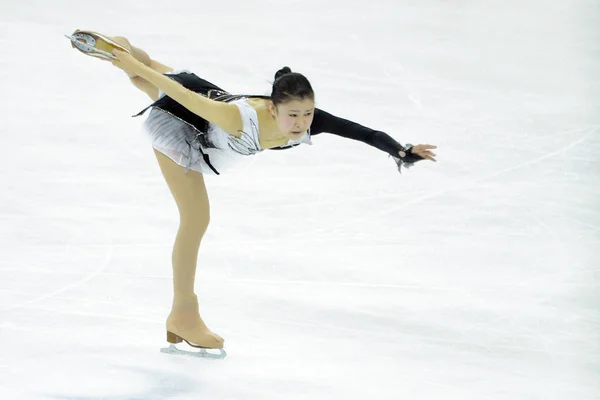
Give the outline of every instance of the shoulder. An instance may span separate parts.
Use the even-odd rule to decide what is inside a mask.
[[[259,105],[256,104],[251,100],[245,97],[242,97],[225,104],[236,108],[243,118],[256,119],[258,114]]]
[[[228,133],[235,136],[239,136],[239,132],[243,127],[244,114],[241,107],[233,103],[227,103],[211,100],[211,107],[214,113],[218,114],[218,118],[213,121]]]
[[[311,134],[313,135],[325,132],[331,132],[335,130],[341,119],[319,108],[315,108],[313,120],[311,124]]]
[[[254,103],[252,99],[250,101],[247,97],[243,97],[234,100],[227,104],[235,108],[237,112],[240,116],[242,125],[240,130],[243,130],[247,132],[256,130],[258,131],[259,122],[258,111],[260,105]]]

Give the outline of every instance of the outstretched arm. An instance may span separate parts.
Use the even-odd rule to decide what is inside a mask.
[[[167,95],[193,113],[220,127],[227,132],[235,136],[239,135],[238,131],[243,129],[241,114],[237,106],[233,104],[211,100],[188,89],[177,82],[137,60],[130,54],[124,51],[114,50],[113,53],[126,71],[133,73],[151,83]]]
[[[354,122],[338,117],[319,109],[316,109],[313,121],[311,127],[311,135],[327,132],[343,137],[363,142],[377,148],[406,163],[412,163],[424,159],[435,161],[435,154],[429,151],[437,146],[427,145],[403,146],[385,132],[377,131]]]

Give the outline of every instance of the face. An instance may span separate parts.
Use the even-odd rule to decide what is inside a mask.
[[[275,108],[271,103],[271,111],[275,118],[280,132],[287,134],[289,139],[298,139],[310,126],[313,120],[315,104],[313,99],[305,99],[301,100],[292,100],[282,104],[280,104]]]

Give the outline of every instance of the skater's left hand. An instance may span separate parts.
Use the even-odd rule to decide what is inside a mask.
[[[424,144],[420,144],[412,147],[409,152],[424,159],[436,162],[436,158],[433,158],[437,155],[430,150],[438,148],[434,145]],[[402,158],[406,157],[406,152],[400,150],[399,155]]]

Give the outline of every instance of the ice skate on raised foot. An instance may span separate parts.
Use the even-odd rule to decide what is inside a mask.
[[[188,355],[197,357],[218,358],[223,358],[227,355],[223,349],[224,341],[220,336],[210,331],[204,323],[198,312],[198,304],[196,296],[184,301],[175,302],[171,314],[167,320],[167,342],[170,343],[169,347],[161,349],[163,353]],[[187,351],[179,349],[174,345],[184,342],[191,347],[201,351]]]
[[[100,58],[106,60],[114,60],[117,58],[111,53],[115,49],[127,52],[130,51],[110,38],[101,34],[95,32],[82,30],[76,30],[71,36],[65,35],[71,42],[72,47],[77,49],[83,53],[90,56]]]

